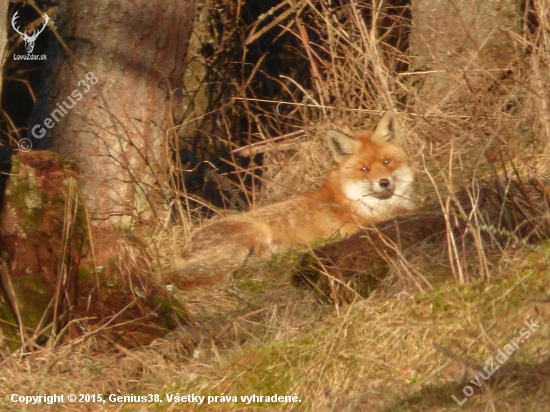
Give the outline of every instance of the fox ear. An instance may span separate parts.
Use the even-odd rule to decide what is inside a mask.
[[[333,155],[334,160],[339,163],[346,159],[349,156],[355,153],[358,149],[360,145],[357,141],[350,137],[342,133],[332,130],[328,132],[327,138],[329,147]]]
[[[375,141],[381,142],[385,142],[400,143],[401,139],[401,130],[398,118],[397,117],[392,110],[388,110],[384,115],[378,124],[373,134],[371,139]]]

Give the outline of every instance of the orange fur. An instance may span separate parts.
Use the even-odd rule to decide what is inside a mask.
[[[329,147],[333,155],[334,163],[323,186],[317,190],[247,212],[216,220],[202,227],[193,234],[188,247],[181,256],[173,261],[173,270],[167,281],[185,289],[212,285],[224,279],[231,272],[244,266],[250,255],[267,256],[280,250],[297,245],[310,245],[315,242],[326,240],[333,236],[347,237],[364,227],[414,209],[410,197],[411,186],[414,178],[405,153],[399,144],[400,137],[398,123],[391,111],[387,112],[375,130],[358,134],[352,138],[331,130],[328,135]]]

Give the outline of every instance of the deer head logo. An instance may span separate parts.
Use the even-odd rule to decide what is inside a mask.
[[[25,43],[25,47],[28,54],[31,54],[34,48],[35,42],[40,33],[44,30],[47,25],[49,21],[49,17],[45,12],[43,16],[44,20],[43,25],[40,29],[36,28],[33,32],[31,36],[27,35],[27,29],[25,32],[21,32],[16,26],[16,19],[17,21],[19,11],[16,11],[13,16],[11,23],[13,28],[16,32],[22,36]]]

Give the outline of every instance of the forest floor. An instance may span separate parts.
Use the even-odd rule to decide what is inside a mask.
[[[417,267],[431,285],[423,290],[405,285],[391,274],[370,297],[337,305],[310,288],[296,284],[288,274],[296,255],[294,251],[247,270],[222,290],[175,294],[194,319],[203,324],[230,321],[212,337],[197,343],[191,351],[183,350],[176,337],[166,337],[148,347],[129,350],[116,345],[104,350],[99,337],[33,353],[23,358],[6,358],[0,364],[0,409],[4,411],[102,411],[166,411],[187,410],[236,411],[240,410],[337,411],[444,411],[451,410],[524,411],[550,411],[550,353],[548,325],[550,321],[549,244],[527,247],[513,246],[497,258],[489,259],[491,278],[461,285],[454,281],[450,270],[436,254],[442,251],[424,250]],[[25,406],[22,396],[65,394],[64,402]],[[77,395],[75,403],[68,400],[68,394]]]

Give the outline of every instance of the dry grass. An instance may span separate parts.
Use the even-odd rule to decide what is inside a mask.
[[[449,410],[550,411],[550,359],[548,323],[550,319],[549,243],[528,244],[507,231],[505,247],[493,248],[485,234],[496,228],[482,227],[475,212],[464,217],[474,245],[465,256],[450,230],[446,245],[417,246],[418,253],[407,253],[408,262],[396,266],[371,297],[340,305],[306,287],[295,285],[289,275],[298,252],[291,251],[241,273],[227,289],[175,294],[190,316],[191,324],[146,348],[128,350],[114,344],[105,352],[98,336],[0,362],[0,409],[5,410],[149,410],[444,411]],[[219,174],[249,204],[275,201],[318,186],[329,163],[323,136],[330,127],[360,129],[375,123],[383,110],[397,107],[406,130],[405,145],[417,170],[419,201],[439,204],[444,211],[456,205],[452,194],[464,187],[475,200],[479,183],[499,178],[505,188],[512,178],[543,183],[548,177],[550,82],[547,69],[550,58],[550,26],[547,1],[536,0],[527,16],[535,25],[512,37],[521,53],[508,76],[489,92],[479,92],[451,106],[419,104],[412,74],[405,71],[410,58],[404,45],[409,25],[404,8],[392,10],[391,18],[376,14],[362,3],[350,2],[348,7],[330,7],[325,2],[283,2],[265,24],[243,24],[242,3],[220,1],[212,12],[224,10],[215,31],[214,53],[208,57],[209,116],[194,114],[174,144],[189,147],[191,136],[200,138],[200,149],[205,153],[224,147],[233,170]],[[174,209],[182,227],[164,226],[148,247],[152,263],[130,254],[120,257],[119,266],[126,272],[139,268],[144,273],[160,271],[183,245],[192,226],[203,219],[197,203],[208,204],[183,185],[182,174],[172,184],[185,201]],[[9,401],[10,394],[74,393],[131,395],[160,394],[163,404],[133,404],[129,403],[40,406],[24,408]],[[532,319],[540,326],[481,388],[469,383],[499,349],[519,335],[524,321]],[[180,393],[204,396],[237,395],[239,402],[204,405],[169,404],[164,395]],[[301,403],[244,405],[239,396],[252,395],[297,395]],[[305,71],[281,69],[277,78],[267,69],[281,63],[272,56],[278,52],[294,69],[307,62]],[[422,293],[413,282],[401,282],[412,274],[420,273],[429,284]],[[460,408],[451,396],[464,399],[463,386],[471,385],[476,391]],[[242,164],[243,151],[263,152],[263,159]],[[548,219],[548,204],[538,203],[539,219]],[[458,92],[468,85],[456,76],[451,91]],[[177,161],[173,168],[188,173],[193,167]],[[266,43],[276,45],[271,55],[262,50]],[[261,52],[250,61],[254,49]]]
[[[459,286],[448,276],[437,275],[429,278],[435,288],[422,294],[389,284],[369,298],[335,309],[331,304],[319,302],[309,290],[297,289],[266,265],[267,274],[247,273],[228,290],[183,296],[196,318],[231,319],[230,328],[215,331],[216,337],[206,334],[192,344],[187,341],[191,331],[176,333],[148,347],[131,351],[116,346],[106,353],[97,353],[95,338],[82,342],[36,353],[24,359],[2,361],[1,410],[23,410],[7,400],[11,394],[70,393],[134,394],[159,393],[164,399],[164,405],[110,404],[102,406],[107,410],[249,410],[240,400],[240,395],[263,394],[299,395],[300,404],[254,405],[256,409],[300,410],[447,410],[458,408],[450,396],[463,400],[462,389],[497,351],[518,334],[524,320],[534,319],[540,327],[483,387],[461,407],[467,410],[547,410],[550,405],[548,395],[548,324],[549,318],[547,264],[540,252],[509,251],[499,263],[499,277],[488,286],[475,283]],[[239,396],[239,402],[191,408],[187,405],[167,405],[164,395],[176,393],[185,394]],[[88,410],[60,404],[39,410]]]

